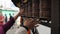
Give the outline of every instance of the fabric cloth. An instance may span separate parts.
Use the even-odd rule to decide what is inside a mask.
[[[33,34],[31,30],[29,28],[28,32],[27,29],[23,27],[20,26],[18,29],[18,31],[17,29],[15,34]]]
[[[32,29],[32,33],[35,34],[39,34],[39,33],[36,27],[35,27]]]
[[[30,29],[27,31],[27,34],[31,34]]]
[[[11,27],[14,23],[15,22],[14,18],[11,18],[11,20],[9,20],[6,24],[2,25],[0,25],[0,34],[6,34],[6,33]]]
[[[20,27],[16,32],[15,34],[27,34],[27,31],[24,27]]]

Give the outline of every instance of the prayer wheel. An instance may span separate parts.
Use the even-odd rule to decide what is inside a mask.
[[[39,18],[48,19],[50,18],[50,14],[51,10],[50,0],[21,0],[20,5],[20,7],[24,8],[24,15],[23,13],[22,17],[27,18],[36,18],[41,19]]]

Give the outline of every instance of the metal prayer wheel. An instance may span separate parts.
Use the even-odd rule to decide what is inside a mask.
[[[49,0],[22,0],[20,4],[21,7],[24,8],[24,15],[23,13],[22,17],[27,18],[36,18],[40,19],[41,18],[46,19],[50,18],[50,13],[51,9],[50,11],[51,7],[50,9],[50,4]],[[25,1],[25,2],[24,3],[24,1]]]

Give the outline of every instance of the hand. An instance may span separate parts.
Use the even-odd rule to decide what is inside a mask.
[[[15,20],[24,13],[24,9],[22,7],[19,12],[14,16],[14,20]]]
[[[24,13],[24,9],[22,8],[20,8],[19,16],[20,14],[20,16]]]

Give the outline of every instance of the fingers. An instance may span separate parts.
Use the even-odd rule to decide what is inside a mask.
[[[31,23],[34,22],[34,19],[30,18],[26,18],[28,19],[25,19],[25,22]]]
[[[19,15],[22,16],[24,12],[24,9],[22,7],[19,12]]]
[[[27,22],[34,24],[38,24],[38,21],[36,19],[28,18],[24,21]]]
[[[20,12],[23,13],[24,11],[23,7],[22,9],[21,7]]]
[[[34,20],[30,18],[26,18],[24,21],[24,25],[29,26],[31,26],[33,21],[34,21]]]
[[[34,26],[39,23],[36,19],[28,18],[27,18],[24,23],[27,25],[32,26]]]

